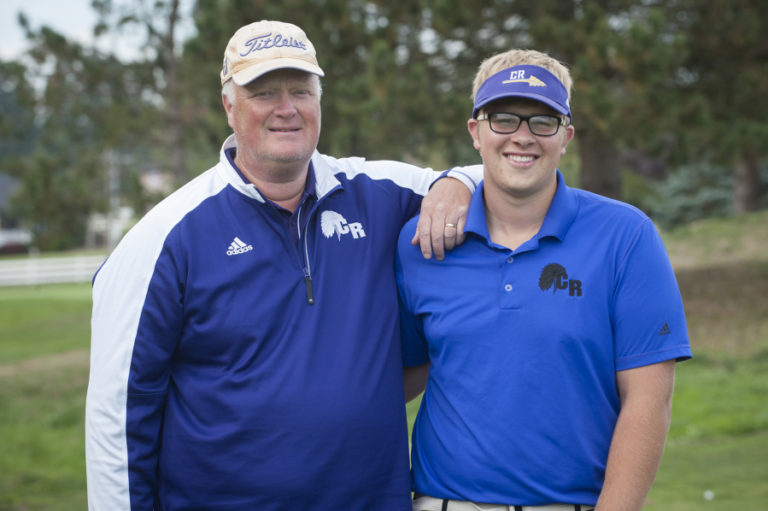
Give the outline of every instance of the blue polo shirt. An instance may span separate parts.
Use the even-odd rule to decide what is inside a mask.
[[[431,362],[428,384],[414,428],[412,457],[414,490],[435,497],[513,505],[540,505],[551,503],[595,504],[603,484],[608,451],[620,406],[615,372],[672,359],[683,360],[691,356],[681,297],[671,265],[659,235],[650,218],[632,206],[567,186],[558,170],[556,194],[538,234],[514,250],[492,243],[488,232],[481,184],[473,196],[466,225],[467,239],[441,261],[425,260],[410,241],[415,229],[415,218],[404,227],[399,238],[396,272],[401,300],[403,357],[406,367]]]

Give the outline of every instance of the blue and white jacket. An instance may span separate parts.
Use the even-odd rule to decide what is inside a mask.
[[[219,163],[158,204],[123,239],[94,278],[90,380],[86,408],[86,451],[89,505],[91,510],[351,510],[410,511],[410,479],[398,323],[398,303],[393,270],[394,253],[399,230],[417,211],[421,199],[438,173],[397,162],[369,162],[359,158],[338,159],[314,153],[308,183],[314,183],[314,197],[291,217],[244,179],[226,154],[236,146],[231,136],[222,147]]]

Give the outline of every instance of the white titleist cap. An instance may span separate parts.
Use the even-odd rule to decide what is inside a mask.
[[[320,76],[325,76],[318,64],[314,47],[302,29],[292,24],[275,21],[262,20],[242,27],[235,32],[225,49],[223,65],[220,75],[222,85],[231,78],[235,84],[243,86],[266,73],[279,69],[287,68],[300,70]]]

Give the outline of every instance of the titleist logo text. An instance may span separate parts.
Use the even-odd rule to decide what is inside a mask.
[[[256,37],[245,42],[246,49],[243,53],[239,54],[244,57],[255,51],[259,51],[275,47],[291,47],[306,50],[306,45],[303,41],[297,40],[291,37],[284,37],[280,34],[274,34],[271,33]]]

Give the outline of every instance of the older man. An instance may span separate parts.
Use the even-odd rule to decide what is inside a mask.
[[[321,123],[319,67],[312,44],[298,26],[263,20],[238,29],[226,48],[221,76],[223,106],[234,134],[224,142],[219,163],[161,202],[128,233],[94,278],[91,372],[86,411],[86,452],[90,509],[236,510],[404,510],[410,508],[408,453],[398,326],[398,301],[392,268],[398,231],[416,211],[437,173],[396,162],[368,162],[359,158],[336,159],[316,152]],[[432,229],[440,236],[447,222],[446,245],[452,247],[472,192],[456,180],[443,178],[438,185],[444,198],[432,201]],[[422,250],[441,254],[443,240]]]

